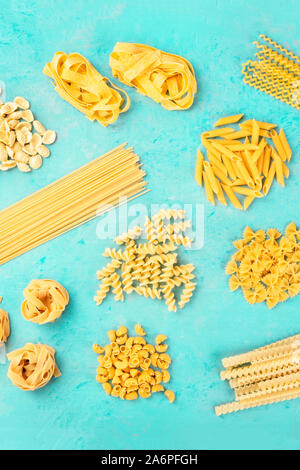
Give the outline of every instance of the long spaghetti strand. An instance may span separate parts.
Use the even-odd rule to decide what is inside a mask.
[[[130,200],[147,192],[146,183],[144,179],[145,173],[141,168],[139,157],[135,155],[131,148],[126,148],[124,144],[98,158],[7,208],[0,211],[0,265],[63,233],[72,229],[119,205],[126,200]]]

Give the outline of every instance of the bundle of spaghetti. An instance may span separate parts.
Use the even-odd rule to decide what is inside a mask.
[[[151,98],[168,110],[185,110],[192,106],[195,94],[197,90],[197,84],[194,71],[191,63],[184,58],[174,54],[171,54],[143,44],[125,43],[117,42],[110,57],[110,65],[112,69],[113,76],[117,77],[121,82],[129,86],[136,88],[138,92]]]
[[[215,408],[217,416],[240,410],[276,402],[300,397],[300,334],[286,338],[286,339],[249,352],[223,359],[222,362],[226,369],[220,373],[222,380],[229,380],[230,387],[234,389],[236,402],[228,403]]]
[[[276,124],[253,120],[246,120],[240,123],[238,130],[231,125],[241,121],[243,114],[239,114],[219,119],[215,125],[216,129],[202,133],[201,142],[207,153],[207,161],[203,153],[198,149],[195,173],[195,179],[200,186],[204,185],[207,199],[215,206],[215,196],[221,204],[227,205],[226,195],[235,208],[246,210],[255,199],[263,197],[267,195],[275,178],[281,186],[285,186],[285,180],[289,175],[289,170],[286,162],[290,161],[292,152],[283,129],[278,132],[275,132]],[[244,201],[240,201],[239,197],[244,197]]]
[[[273,228],[268,229],[266,232],[263,230],[253,231],[250,227],[246,227],[243,234],[243,238],[236,240],[233,244],[236,250],[226,267],[225,274],[230,275],[229,284],[230,290],[234,291],[240,288],[242,289],[245,300],[251,304],[266,302],[267,306],[271,309],[278,304],[296,296],[300,293],[300,231],[292,221],[286,228],[284,234]],[[276,346],[272,349],[276,353]]]
[[[135,155],[131,148],[126,148],[124,144],[94,160],[71,173],[7,208],[0,211],[0,265],[55,237],[88,221],[129,200],[133,199],[146,192],[145,172],[141,170],[139,157]]]
[[[182,233],[191,226],[190,221],[186,220],[175,222],[177,218],[184,219],[186,214],[181,210],[161,210],[151,218],[147,217],[143,228],[137,225],[127,233],[115,238],[115,242],[119,245],[124,245],[124,249],[106,248],[103,256],[111,257],[112,261],[96,273],[101,283],[94,299],[97,305],[101,304],[111,289],[116,301],[124,301],[125,295],[134,292],[147,298],[158,299],[164,299],[169,311],[177,311],[177,288],[183,288],[178,300],[178,308],[183,308],[192,298],[196,284],[192,281],[195,277],[192,273],[195,267],[191,264],[183,265],[177,264],[177,250],[180,245],[185,247],[191,245],[192,239]],[[173,219],[174,224],[165,224],[164,219]],[[146,239],[146,243],[138,243],[138,238]],[[176,235],[172,234],[176,231]]]
[[[300,57],[280,45],[265,35],[259,37],[269,45],[261,44],[257,41],[254,42],[259,52],[255,54],[257,60],[250,60],[243,64],[242,68],[242,72],[244,76],[244,82],[300,110]]]
[[[104,126],[111,124],[117,120],[120,113],[126,112],[129,108],[130,104],[130,100],[126,92],[122,90],[110,82],[108,78],[102,76],[91,64],[87,59],[78,53],[67,54],[63,52],[56,52],[51,62],[45,65],[43,72],[54,80],[55,89],[60,96],[86,115],[86,117],[92,121],[96,120]],[[121,93],[123,93],[126,99],[125,103]]]

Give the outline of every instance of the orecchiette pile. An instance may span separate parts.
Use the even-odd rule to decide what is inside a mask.
[[[56,136],[55,131],[46,129],[39,121],[35,120],[32,112],[30,109],[30,104],[24,97],[15,97],[14,101],[3,103],[0,99],[0,171],[6,171],[16,167],[23,172],[29,172],[33,169],[37,169],[41,167],[43,162],[43,158],[49,157],[50,152],[47,146],[55,142]]]

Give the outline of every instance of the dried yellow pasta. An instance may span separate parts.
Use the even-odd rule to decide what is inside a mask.
[[[257,41],[254,42],[259,51],[256,55],[256,60],[250,60],[243,64],[242,69],[242,73],[244,76],[244,82],[255,88],[268,94],[300,110],[300,59],[298,56],[284,48],[263,34],[259,37],[269,45],[261,44]]]
[[[267,196],[275,176],[281,186],[285,186],[285,178],[289,178],[289,169],[284,162],[290,160],[292,153],[284,132],[281,128],[278,134],[274,129],[276,125],[252,119],[239,124],[241,130],[237,131],[233,128],[225,127],[204,132],[201,137],[202,146],[207,150],[207,162],[203,154],[198,148],[195,175],[196,181],[202,186],[203,180],[207,200],[215,206],[215,196],[223,205],[227,205],[226,195],[235,208],[247,210],[255,199]],[[242,119],[243,113],[230,117],[222,118],[215,124],[219,126],[237,122]],[[243,206],[236,193],[245,197]],[[273,146],[265,139],[271,139]]]
[[[56,281],[45,279],[31,281],[28,286],[24,289],[23,294],[25,298],[22,304],[21,309],[22,314],[25,319],[39,324],[43,324],[54,321],[60,317],[69,301],[69,297],[68,293],[64,287]]]
[[[125,144],[91,161],[87,164],[10,206],[0,211],[0,265],[59,235],[80,225],[120,205],[124,199],[128,201],[144,193],[146,183],[144,179],[145,174],[140,167],[139,157],[135,155],[131,148],[125,148]]]
[[[138,92],[149,97],[169,110],[184,110],[192,106],[197,87],[194,71],[192,65],[184,58],[173,54],[167,53],[152,47],[141,44],[127,43],[117,42],[110,57],[110,65],[112,69],[113,76],[117,77],[121,82],[129,86],[136,88]]]
[[[175,288],[182,288],[182,292],[178,301],[178,305],[181,309],[191,300],[196,284],[192,281],[195,277],[192,273],[194,265],[177,265],[177,250],[180,245],[186,247],[191,245],[192,239],[183,233],[191,226],[190,221],[184,220],[185,214],[183,210],[161,210],[151,218],[147,217],[143,228],[138,226],[134,230],[115,239],[116,243],[125,245],[124,249],[107,248],[103,254],[112,258],[111,262],[97,272],[97,276],[101,283],[94,299],[97,305],[101,304],[111,289],[115,296],[116,301],[124,301],[125,295],[133,292],[154,299],[164,299],[169,311],[177,311],[177,303]],[[140,237],[145,233],[147,239],[147,243],[139,243],[131,237],[133,233]],[[165,224],[163,219],[174,220],[173,224]],[[204,172],[204,182],[207,176]],[[180,222],[175,221],[182,218]]]
[[[166,369],[169,369],[171,362],[171,357],[163,351],[161,352],[154,352],[158,346],[168,338],[164,335],[158,335],[156,338],[156,346],[147,343],[144,337],[145,332],[138,323],[135,328],[138,337],[129,337],[126,326],[122,326],[116,331],[111,329],[108,333],[111,344],[107,345],[103,348],[95,343],[93,346],[93,351],[99,354],[96,381],[101,384],[107,395],[122,399],[131,400],[137,399],[139,396],[146,399],[151,397],[152,393],[160,392],[164,392],[171,403],[175,400],[175,394],[170,390],[166,391],[162,383],[167,383],[170,379],[170,372]],[[137,332],[141,331],[142,336]],[[121,337],[122,341],[117,342]]]
[[[300,397],[300,335],[296,335],[280,341],[246,353],[222,359],[222,362],[226,370],[221,372],[221,378],[230,380],[230,386],[234,389],[236,401],[214,408],[218,416],[240,410],[276,402]],[[276,236],[273,230],[272,235]]]
[[[130,104],[130,100],[126,92],[112,84],[108,78],[102,76],[91,64],[87,59],[78,53],[67,54],[63,52],[57,52],[50,63],[47,63],[43,71],[47,75],[54,80],[55,89],[60,96],[86,115],[88,119],[97,121],[104,126],[111,124],[117,120],[120,113],[126,112],[129,108]],[[125,104],[121,93],[125,96],[126,100]]]
[[[269,229],[266,233],[262,230],[255,232],[247,226],[242,240],[238,240],[233,244],[237,250],[228,264],[225,272],[231,276],[229,285],[231,290],[242,289],[245,299],[252,304],[265,301],[268,307],[272,308],[277,304],[297,295],[300,291],[300,231],[293,222],[286,227],[285,235],[283,235],[275,229]]]
[[[214,125],[214,127],[235,123],[239,121],[243,118],[244,114],[237,114],[239,115],[235,115],[222,118],[217,121]]]
[[[38,343],[38,344],[27,343],[23,348],[10,352],[7,356],[11,363],[8,370],[8,376],[9,378],[15,386],[25,391],[33,391],[46,385],[54,375],[55,378],[61,375],[54,358],[55,352],[50,346]]]
[[[10,323],[8,313],[2,309],[0,309],[0,346],[1,344],[1,343],[5,343],[10,334]]]

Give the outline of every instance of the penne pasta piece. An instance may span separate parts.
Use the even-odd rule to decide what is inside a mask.
[[[254,145],[249,143],[247,144],[239,144],[236,140],[234,144],[224,144],[226,147],[235,151],[240,151],[249,150],[254,151],[259,149],[258,145]]]
[[[208,159],[212,165],[212,166],[218,168],[226,177],[227,175],[227,170],[223,163],[221,161],[208,151],[207,154]]]
[[[214,127],[225,125],[229,124],[236,123],[242,119],[244,115],[243,112],[242,114],[232,115],[234,116],[229,116],[219,119],[214,125]]]
[[[259,129],[259,135],[260,137],[271,138],[270,135],[269,131],[263,129]],[[250,136],[252,133],[252,127],[251,127],[248,125],[244,125],[244,123],[243,123],[239,125],[241,129],[241,130],[248,131]]]
[[[279,137],[281,142],[282,147],[284,150],[286,157],[287,161],[289,162],[291,158],[292,154],[292,152],[283,129],[281,129],[279,133]]]
[[[203,165],[209,180],[210,185],[215,194],[218,194],[220,191],[220,186],[215,176],[210,163],[205,161]]]
[[[272,155],[273,158],[275,163],[276,177],[279,184],[284,187],[285,185],[283,171],[283,162],[281,158],[276,152],[273,148]]]
[[[265,149],[263,163],[262,171],[264,176],[267,177],[269,170],[271,155],[271,148],[268,144]]]
[[[195,178],[197,182],[200,186],[202,186],[203,174],[203,162],[204,158],[203,155],[199,149],[197,151],[197,157],[195,173]]]
[[[263,138],[262,138],[258,146],[258,149],[253,153],[252,160],[256,163],[259,158],[261,155],[267,143],[265,139]]]
[[[217,178],[223,183],[227,185],[231,185],[231,181],[228,177],[227,179],[227,175],[222,172],[219,167],[216,166],[212,163],[213,170]]]
[[[287,178],[289,177],[290,172],[288,167],[287,166],[284,162],[282,162],[284,177]]]
[[[225,136],[225,139],[229,139],[233,140],[243,138],[249,136],[251,136],[251,131],[242,129],[243,130],[232,132],[234,133],[228,134]]]
[[[265,196],[267,195],[270,189],[275,176],[276,170],[275,165],[275,161],[273,161],[269,169],[269,172],[267,176],[263,185],[263,192]]]
[[[283,162],[286,161],[286,154],[283,146],[282,145],[281,140],[279,136],[279,134],[277,134],[275,130],[271,130],[270,133],[272,140],[277,151],[279,155],[279,156]]]
[[[247,184],[245,180],[239,179],[234,180],[236,181],[231,182],[230,186],[234,187],[235,186],[243,186]]]
[[[249,151],[245,151],[245,157],[249,168],[253,177],[255,183],[258,184],[260,183],[261,179],[260,180],[260,175],[255,162],[253,161],[252,156]]]
[[[221,136],[225,136],[224,135],[233,133],[235,131],[234,129],[229,127],[224,127],[226,128],[216,129],[211,131],[205,132],[202,135],[206,138],[210,137],[209,138]]]
[[[207,199],[211,204],[215,205],[215,201],[213,191],[210,185],[210,183],[207,175],[205,171],[204,170],[203,175],[204,185]]]
[[[252,144],[257,145],[258,145],[259,137],[259,132],[260,130],[258,125],[256,121],[253,118],[252,125],[252,129],[251,140]]]
[[[236,166],[240,173],[242,179],[244,179],[249,187],[254,187],[255,185],[246,167],[243,162],[244,161],[237,161],[236,164]]]
[[[256,122],[260,129],[269,130],[270,130],[277,127],[277,125],[270,123],[260,121],[256,121]],[[253,121],[251,120],[246,120],[240,125],[243,126],[248,127],[252,127]]]
[[[222,158],[225,168],[226,167],[229,177],[234,180],[237,178],[235,171],[233,167],[231,159],[225,155],[223,155]]]
[[[231,187],[226,185],[222,184],[222,187],[227,195],[232,204],[237,208],[241,210],[243,209],[243,208],[240,202],[235,195]]]
[[[254,200],[255,198],[255,196],[250,196],[250,195],[246,197],[244,201],[244,210],[247,210]]]
[[[255,191],[247,187],[235,186],[232,187],[232,188],[234,192],[242,195],[249,196],[258,197],[262,197],[261,193],[259,191]]]
[[[217,198],[223,205],[227,206],[227,202],[225,198],[224,193],[222,189],[221,184],[218,182],[219,189],[217,194]]]
[[[220,152],[220,153],[225,155],[233,161],[240,160],[241,158],[229,149],[226,147],[222,145],[217,142],[212,142],[212,146]]]

